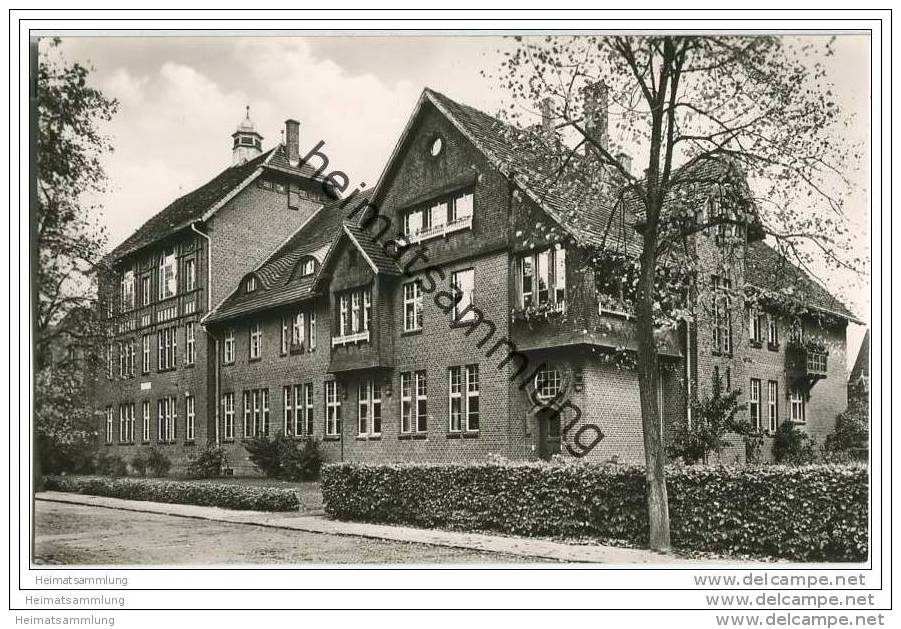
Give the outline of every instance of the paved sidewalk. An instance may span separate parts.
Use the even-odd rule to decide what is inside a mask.
[[[333,520],[324,514],[296,512],[281,513],[232,510],[210,507],[129,500],[50,491],[36,494],[36,500],[84,505],[104,508],[124,510],[300,531],[434,545],[566,562],[597,563],[616,565],[694,563],[678,558],[659,554],[646,550],[597,545],[569,544],[540,539],[425,529]]]

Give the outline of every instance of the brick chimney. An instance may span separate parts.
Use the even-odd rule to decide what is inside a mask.
[[[297,120],[291,119],[285,120],[285,139],[286,153],[291,166],[297,166],[299,162],[299,132],[300,124]]]
[[[584,127],[587,134],[606,150],[609,150],[608,129],[608,88],[605,81],[601,80],[595,83],[587,85],[582,88],[584,121]],[[586,155],[594,148],[590,145],[586,144]]]
[[[540,101],[541,119],[541,130],[549,134],[554,132],[554,120],[553,101],[551,97],[545,97]]]

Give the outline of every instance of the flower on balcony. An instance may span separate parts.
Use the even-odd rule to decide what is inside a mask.
[[[548,302],[537,304],[533,304],[513,310],[513,320],[525,322],[530,324],[535,323],[546,323],[552,319],[563,315],[565,308],[563,303]]]

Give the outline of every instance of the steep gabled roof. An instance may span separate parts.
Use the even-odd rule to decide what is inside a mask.
[[[849,376],[849,382],[855,383],[869,379],[869,365],[870,331],[871,330],[867,329],[862,341],[853,367]]]
[[[314,296],[315,281],[325,257],[325,253],[342,231],[343,221],[356,204],[338,200],[324,205],[281,246],[265,260],[253,273],[259,280],[259,288],[248,294],[243,289],[243,282],[220,304],[203,320],[212,323],[220,322],[302,301]],[[309,256],[314,258],[321,264],[315,275],[300,277],[297,271],[298,265]]]
[[[757,288],[776,293],[785,298],[790,298],[798,303],[826,313],[837,315],[855,322],[861,321],[839,300],[803,270],[794,264],[764,241],[757,241],[749,244],[746,259],[746,282]]]
[[[414,122],[425,105],[430,103],[506,177],[540,207],[578,243],[634,252],[638,250],[638,238],[631,228],[632,218],[623,215],[624,208],[616,204],[606,190],[597,191],[572,179],[573,173],[582,173],[583,157],[577,154],[566,157],[554,140],[538,131],[521,129],[474,108],[456,101],[426,87],[376,186],[376,196],[387,178],[392,165],[412,131]]]
[[[198,221],[206,220],[231,198],[260,175],[264,170],[268,169],[312,179],[315,172],[309,165],[303,164],[298,167],[289,166],[284,145],[280,145],[243,164],[226,168],[206,183],[192,191],[178,198],[148,220],[110,253],[106,258],[107,262],[111,263],[154,242],[179,231]]]

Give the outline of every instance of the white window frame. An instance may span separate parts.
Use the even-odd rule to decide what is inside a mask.
[[[251,325],[249,332],[249,358],[253,360],[262,358],[263,328],[261,322],[257,321]]]
[[[309,350],[313,352],[316,348],[316,315],[314,311],[309,312]]]
[[[245,284],[245,292],[250,293],[256,291],[257,287],[257,281],[256,277],[252,275],[246,279]]]
[[[177,295],[177,265],[175,249],[173,248],[164,252],[160,257],[159,270],[158,277],[159,281],[158,292],[158,299],[163,300]]]
[[[186,414],[186,430],[185,437],[186,441],[195,441],[196,398],[192,395],[185,396]]]
[[[371,381],[361,381],[358,386],[358,436],[363,437],[368,437],[370,433],[370,407]]]
[[[714,348],[721,353],[728,355],[732,353],[732,335],[731,300],[728,293],[731,288],[731,281],[715,276],[713,280],[714,292],[714,323],[713,327],[714,341]]]
[[[194,365],[196,360],[195,331],[195,322],[189,322],[185,324],[185,336],[186,340],[185,345],[185,365]]]
[[[340,436],[341,430],[341,402],[338,384],[335,380],[325,381],[325,405],[326,409],[325,426],[325,435],[329,437],[336,437]]]
[[[196,289],[196,258],[190,258],[185,261],[185,291],[192,291]]]
[[[402,372],[400,375],[400,404],[401,426],[401,433],[406,434],[410,434],[414,432],[413,428],[415,424],[414,420],[413,401],[413,378],[411,372]]]
[[[152,338],[150,334],[144,334],[142,337],[142,374],[146,374],[150,373],[152,367],[151,362],[151,348]]]
[[[778,381],[773,380],[769,380],[768,383],[767,397],[768,405],[768,428],[770,432],[775,432],[778,427]]]
[[[281,319],[280,348],[280,355],[284,356],[288,354],[290,345],[289,329],[290,327],[288,318],[283,316]]]
[[[295,424],[294,413],[294,404],[293,399],[294,385],[283,385],[283,431],[286,436],[291,436],[293,433]]]
[[[451,286],[455,292],[460,291],[460,300],[455,300],[453,313],[454,321],[468,321],[475,318],[475,311],[469,306],[474,306],[475,276],[475,269],[471,267],[453,272],[451,278]]]
[[[234,363],[235,359],[235,333],[234,329],[228,329],[225,334],[223,345],[223,363],[228,364]]]
[[[414,280],[403,285],[403,317],[404,319],[403,328],[405,332],[411,332],[421,330],[423,326],[423,309],[422,286],[420,280]]]
[[[770,346],[778,346],[778,320],[773,314],[767,314],[767,326],[768,342]]]
[[[559,370],[554,366],[545,363],[541,365],[534,379],[534,387],[536,395],[540,400],[547,400],[556,398],[559,394],[563,384],[562,376]]]
[[[525,308],[532,306],[552,305],[556,310],[565,310],[566,302],[566,248],[557,243],[552,247],[520,256],[517,265],[518,278],[519,306]]]
[[[462,431],[464,413],[463,378],[463,368],[460,366],[451,366],[448,370],[448,431],[454,433]]]
[[[152,277],[149,275],[142,275],[141,280],[141,302],[144,307],[151,304],[153,300],[152,295]]]
[[[761,323],[762,315],[756,310],[752,308],[749,311],[749,341],[760,344],[763,340],[763,336],[762,332]]]
[[[291,346],[295,348],[302,348],[305,340],[305,313],[302,311],[298,311],[292,316],[291,339]]]
[[[106,443],[110,444],[113,443],[114,436],[113,419],[113,410],[112,406],[106,406]]]
[[[304,383],[304,419],[303,434],[306,436],[312,436],[314,428],[314,389],[312,383]]]
[[[151,404],[150,400],[142,400],[142,442],[149,442],[151,437]]]
[[[242,416],[243,430],[243,434],[245,438],[249,438],[253,436],[253,426],[252,403],[252,394],[251,390],[244,390],[242,394],[243,418]]]
[[[308,258],[302,262],[301,267],[301,276],[303,277],[311,275],[315,273],[315,262],[313,258]]]
[[[793,385],[790,389],[790,418],[793,423],[802,424],[806,424],[806,404],[805,395],[803,389],[797,385]]]
[[[449,432],[458,433],[463,431],[471,433],[480,430],[480,401],[479,364],[474,364],[462,366],[451,366],[448,371],[448,390],[449,394],[448,409],[448,426]],[[454,410],[455,401],[457,407],[456,418]]]
[[[235,415],[235,396],[234,392],[227,392],[223,394],[223,438],[226,440],[234,440]]]
[[[121,289],[122,311],[132,310],[135,306],[135,289],[136,285],[135,278],[135,273],[133,269],[129,269],[123,273],[121,284]]]
[[[762,424],[761,391],[761,380],[757,378],[750,378],[748,402],[749,402],[749,417],[753,428],[757,431],[761,431],[763,427]]]

